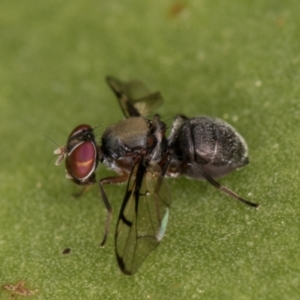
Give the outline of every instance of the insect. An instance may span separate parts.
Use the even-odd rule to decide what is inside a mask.
[[[67,177],[77,184],[87,186],[96,182],[95,171],[99,162],[103,163],[106,167],[118,173],[118,176],[104,178],[99,180],[100,193],[107,209],[107,215],[104,235],[101,246],[105,244],[107,237],[112,213],[112,209],[102,185],[109,184],[117,184],[127,182],[127,187],[122,206],[120,211],[115,234],[115,250],[118,263],[123,273],[130,275],[134,274],[147,256],[153,251],[163,238],[166,229],[171,201],[171,194],[165,181],[164,176],[170,162],[168,158],[162,159],[166,154],[168,142],[165,136],[166,125],[160,119],[159,115],[154,115],[151,120],[144,117],[163,101],[159,92],[150,94],[140,82],[136,81],[125,84],[112,77],[107,77],[107,82],[117,97],[122,110],[126,118],[118,123],[108,127],[102,134],[100,146],[96,142],[92,127],[85,124],[77,126],[69,135],[66,145],[57,149],[54,153],[59,156],[55,164],[60,164],[65,159]]]
[[[163,238],[167,225],[171,200],[171,193],[164,178],[183,175],[196,179],[204,179],[217,188],[234,198],[250,206],[257,207],[258,205],[244,199],[220,184],[215,180],[248,163],[247,147],[242,137],[229,125],[221,120],[205,117],[188,118],[182,115],[177,115],[174,120],[169,137],[165,138],[166,126],[160,119],[159,115],[155,114],[151,120],[147,118],[153,110],[163,102],[160,93],[151,93],[138,81],[124,83],[108,75],[106,79],[109,86],[117,97],[125,119],[105,129],[102,135],[100,145],[96,142],[92,126],[84,124],[77,126],[69,135],[66,145],[57,149],[54,153],[58,156],[57,165],[65,158],[67,177],[77,184],[85,187],[96,183],[95,170],[100,162],[119,175],[98,180],[101,195],[107,211],[104,235],[101,246],[105,245],[111,220],[112,210],[111,206],[103,188],[104,184],[117,184],[127,182],[127,186],[117,223],[115,235],[115,247],[116,257],[120,268],[124,274],[131,275],[135,273],[148,255],[153,251]]]

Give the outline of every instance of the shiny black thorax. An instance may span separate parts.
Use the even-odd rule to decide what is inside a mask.
[[[119,173],[129,173],[135,162],[137,157],[143,156],[144,160],[156,162],[160,161],[162,154],[167,150],[167,141],[165,134],[166,125],[160,121],[158,114],[151,120],[141,117],[131,117],[123,120],[118,123],[107,128],[102,135],[101,144],[101,152],[102,154],[101,161],[108,167]]]
[[[201,170],[204,169],[208,174],[214,178],[218,178],[223,176],[240,167],[244,166],[249,162],[247,152],[247,147],[242,137],[228,124],[221,120],[204,116],[197,117],[189,119],[182,115],[177,115],[174,120],[172,130],[169,137],[169,148],[172,152],[172,158],[170,167],[167,176],[176,177],[182,174],[193,178],[202,179]]]

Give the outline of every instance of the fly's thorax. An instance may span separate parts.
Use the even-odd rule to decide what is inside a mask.
[[[103,134],[102,139],[101,151],[102,153],[101,161],[109,168],[114,170],[119,173],[130,171],[134,164],[137,158],[141,156],[144,157],[145,161],[159,161],[163,152],[167,150],[167,141],[165,137],[165,124],[159,120],[159,116],[155,116],[152,121],[142,117],[131,117],[107,128]]]
[[[155,119],[155,122],[142,117],[132,117],[125,119],[118,123],[107,128],[104,132],[102,138],[102,151],[104,155],[109,156],[116,158],[122,156],[127,155],[133,152],[137,153],[139,150],[143,154],[147,154],[151,153],[156,146],[166,142],[164,135],[165,127],[163,123]]]
[[[146,148],[147,144],[147,138],[149,134],[150,128],[150,123],[148,120],[141,117],[132,117],[123,120],[120,122],[107,128],[104,132],[102,138],[102,149],[103,153],[110,156],[117,157],[121,156],[130,151],[136,148]]]

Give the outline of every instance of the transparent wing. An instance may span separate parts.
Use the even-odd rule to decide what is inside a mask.
[[[148,255],[156,248],[163,237],[166,229],[171,201],[171,194],[168,187],[161,174],[160,167],[156,164],[151,164],[147,169],[139,159],[134,167],[130,176],[125,196],[120,213],[116,229],[115,238],[115,249],[118,263],[123,273],[130,275],[135,273]]]
[[[111,76],[107,76],[106,81],[117,97],[122,110],[125,117],[140,116],[149,116],[153,112],[162,104],[163,100],[161,94],[158,92],[154,93],[150,93],[149,91],[142,82],[135,80],[126,83],[122,82],[115,78]]]

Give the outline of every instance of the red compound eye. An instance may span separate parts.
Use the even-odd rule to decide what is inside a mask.
[[[84,180],[90,176],[94,171],[96,167],[96,150],[95,145],[91,142],[87,141],[82,143],[75,147],[73,149],[70,153],[66,161],[68,172],[78,180]]]

